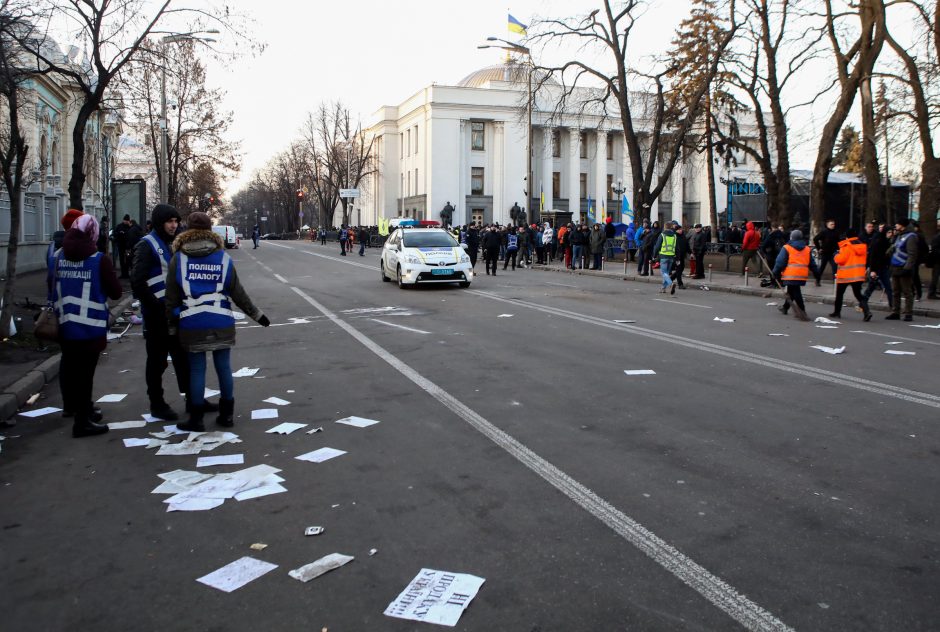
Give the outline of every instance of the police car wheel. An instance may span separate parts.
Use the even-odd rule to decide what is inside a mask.
[[[404,283],[402,274],[400,266],[398,266],[396,272],[397,279],[398,283],[398,287],[401,289],[408,289],[409,286]]]
[[[467,288],[470,287],[470,282],[468,281],[461,281],[463,282],[459,282],[459,287],[463,288]]]

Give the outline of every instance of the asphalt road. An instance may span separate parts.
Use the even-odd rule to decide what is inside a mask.
[[[266,241],[260,249],[232,252],[244,286],[275,324],[268,329],[241,323],[233,367],[261,367],[258,377],[236,379],[236,428],[244,442],[216,452],[245,454],[245,465],[203,468],[216,474],[266,462],[281,469],[288,492],[224,505],[206,512],[165,512],[157,473],[195,468],[195,456],[158,456],[142,448],[123,448],[121,438],[144,436],[142,429],[113,431],[102,438],[71,440],[69,422],[54,415],[20,422],[0,455],[0,607],[3,630],[416,630],[430,625],[384,617],[383,610],[423,567],[472,574],[487,580],[455,629],[480,631],[713,630],[936,630],[940,619],[940,530],[939,331],[876,319],[866,324],[850,309],[836,330],[782,317],[765,299],[689,289],[669,298],[651,286],[523,270],[478,277],[470,289],[436,286],[404,291],[379,279],[377,251],[340,258],[337,245]],[[141,338],[132,336],[110,346],[96,376],[96,394],[129,393],[123,403],[102,405],[110,422],[135,418],[146,411]],[[227,595],[194,580],[246,555],[278,564],[277,570]],[[303,585],[286,572],[335,551],[355,556],[355,562]],[[287,399],[277,422],[248,420],[270,395]],[[282,420],[323,426],[323,433],[274,435],[263,432]],[[349,453],[320,465],[293,457],[326,445]],[[350,414],[382,421],[364,430],[332,423]],[[47,387],[41,405],[58,405],[57,389]],[[847,347],[842,355],[827,355],[810,346]],[[327,531],[306,539],[303,528],[316,523]],[[810,316],[826,315],[831,306],[809,305]],[[637,368],[654,370],[656,375],[625,376]],[[914,351],[917,355],[885,355],[886,350]]]

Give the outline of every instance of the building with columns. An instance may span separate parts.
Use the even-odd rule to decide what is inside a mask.
[[[558,85],[547,84],[540,90],[533,109],[531,138],[527,137],[525,108],[528,76],[524,66],[502,64],[479,69],[452,86],[434,84],[424,88],[397,106],[385,105],[376,112],[372,125],[363,132],[374,140],[375,172],[361,183],[358,204],[362,223],[377,224],[377,218],[409,217],[421,219],[440,219],[440,211],[449,203],[455,208],[452,222],[459,225],[475,221],[508,223],[514,203],[526,210],[530,222],[539,217],[541,195],[545,195],[544,211],[570,211],[575,219],[586,218],[589,201],[619,222],[621,204],[617,189],[624,189],[628,198],[632,193],[632,176],[619,119],[583,112],[553,112]],[[693,153],[680,160],[662,194],[650,209],[651,218],[674,219],[687,223],[708,223],[707,173],[702,155]],[[533,189],[526,200],[526,145],[531,147]],[[719,212],[726,206],[727,190],[722,182],[715,182]],[[644,121],[637,123],[641,135]]]

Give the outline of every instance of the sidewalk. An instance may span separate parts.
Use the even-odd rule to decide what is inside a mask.
[[[17,336],[0,341],[0,423],[13,417],[31,395],[40,391],[45,384],[57,378],[60,358],[58,345],[37,339],[33,335],[34,319],[47,299],[46,270],[24,273],[16,277],[13,317],[17,331]],[[132,301],[128,280],[121,279],[125,293],[119,301],[110,303],[112,316],[120,315]],[[0,294],[5,289],[6,279],[0,279]]]
[[[771,298],[773,288],[760,288],[760,280],[755,276],[750,276],[746,285],[745,277],[737,273],[712,271],[709,280],[707,271],[705,279],[691,279],[688,275],[688,264],[682,277],[686,290],[677,290],[678,294],[705,291],[714,291]],[[532,269],[581,276],[592,276],[614,280],[654,284],[658,287],[663,279],[657,269],[648,277],[637,275],[637,262],[629,262],[625,274],[623,261],[606,262],[603,270],[567,270],[560,260],[547,265],[533,265]],[[834,304],[835,288],[834,281],[823,279],[821,287],[816,287],[812,281],[802,288],[805,301],[821,304]],[[913,311],[914,317],[940,318],[940,301],[924,300],[915,302]],[[872,311],[888,313],[889,311],[884,293],[880,290],[873,294],[870,304]],[[846,295],[843,309],[854,309],[857,304],[849,290]]]

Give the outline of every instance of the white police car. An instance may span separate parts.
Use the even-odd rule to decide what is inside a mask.
[[[473,272],[465,244],[460,244],[445,230],[438,228],[398,228],[389,236],[384,245],[380,259],[381,279],[386,282],[395,277],[400,288],[427,283],[459,283],[461,287],[468,288],[473,279]]]

